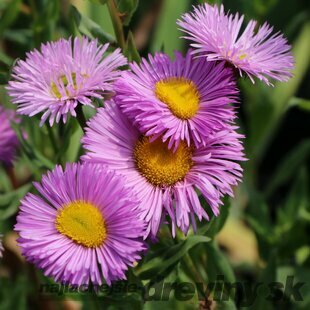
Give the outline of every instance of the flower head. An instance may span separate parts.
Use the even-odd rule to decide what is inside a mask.
[[[91,99],[94,97],[101,98],[104,93],[113,90],[112,82],[118,77],[120,73],[117,68],[127,63],[119,48],[105,58],[104,55],[109,45],[98,45],[97,39],[91,41],[84,37],[83,39],[76,38],[73,40],[60,39],[59,41],[42,44],[40,51],[36,50],[28,53],[25,61],[19,60],[13,69],[12,80],[7,88],[14,104],[18,104],[18,113],[31,116],[44,112],[41,121],[41,125],[49,118],[51,127],[56,119],[57,123],[62,118],[65,123],[68,115],[76,116],[75,108],[79,104],[93,106]]]
[[[11,122],[17,122],[14,111],[10,110],[6,110],[0,106],[0,162],[1,162],[8,166],[12,164],[18,145],[18,139],[14,131],[11,126]]]
[[[238,93],[231,68],[225,68],[223,63],[208,62],[204,59],[193,59],[189,51],[184,58],[180,53],[176,52],[174,61],[170,60],[166,54],[158,53],[153,56],[149,55],[149,61],[143,59],[141,65],[131,64],[132,71],[123,72],[122,77],[115,83],[116,97],[116,102],[127,116],[134,121],[144,134],[153,138],[161,137],[164,142],[168,140],[168,146],[177,148],[180,142],[185,141],[189,146],[192,142],[197,146],[206,144],[206,139],[211,132],[223,128],[235,118],[234,108],[230,103],[234,103]]]
[[[131,188],[125,186],[124,178],[100,166],[89,164],[67,164],[65,171],[59,166],[42,178],[42,184],[34,184],[40,195],[29,194],[22,200],[15,230],[19,232],[20,236],[18,240],[22,253],[28,260],[44,270],[45,276],[52,276],[57,281],[74,285],[102,284],[103,277],[109,285],[113,280],[125,279],[125,270],[140,258],[139,252],[145,248],[141,237],[144,232],[145,227],[138,210],[138,201]]]
[[[154,141],[139,132],[111,100],[105,109],[101,108],[95,116],[89,121],[85,136],[82,140],[83,145],[87,152],[81,159],[87,162],[101,163],[122,173],[126,178],[129,185],[133,187],[141,201],[142,215],[148,225],[146,235],[156,236],[159,227],[164,218],[168,214],[172,221],[173,235],[175,231],[175,225],[181,228],[183,232],[187,233],[191,222],[195,229],[195,214],[200,221],[202,218],[209,219],[207,212],[200,203],[197,192],[199,190],[210,206],[215,215],[219,215],[219,207],[222,203],[221,199],[225,194],[233,195],[232,186],[237,184],[242,176],[242,170],[237,161],[244,160],[242,145],[239,140],[242,136],[236,133],[234,127],[224,129],[210,135],[205,146],[198,149],[188,145],[182,141],[175,151],[168,148],[167,142],[163,142],[160,138]]]
[[[257,22],[253,20],[250,21],[243,32],[240,32],[244,17],[238,14],[225,14],[223,4],[219,7],[206,4],[195,7],[193,12],[184,14],[181,19],[177,23],[186,34],[185,38],[189,39],[193,42],[191,46],[197,49],[193,52],[199,54],[199,56],[206,56],[208,60],[225,60],[233,64],[239,71],[242,77],[242,70],[247,74],[254,84],[254,76],[270,85],[269,78],[281,81],[286,81],[292,76],[291,72],[294,60],[289,48],[291,48],[281,33],[271,34],[274,28],[265,23],[255,31]]]

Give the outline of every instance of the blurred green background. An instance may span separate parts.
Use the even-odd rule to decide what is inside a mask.
[[[279,300],[266,301],[267,293],[262,288],[248,309],[310,309],[310,202],[309,198],[310,110],[310,8],[308,0],[229,0],[223,1],[207,1],[211,3],[224,3],[226,11],[239,12],[245,15],[245,20],[254,19],[274,25],[275,31],[283,31],[292,45],[296,63],[295,75],[288,83],[276,84],[273,89],[258,82],[253,86],[248,79],[240,81],[241,101],[238,111],[240,131],[246,135],[245,144],[248,161],[244,165],[244,181],[235,191],[235,199],[226,199],[219,218],[200,224],[197,238],[191,233],[187,239],[180,234],[176,240],[171,239],[168,228],[164,227],[160,232],[159,243],[151,244],[150,251],[139,265],[127,274],[131,283],[147,284],[151,281],[158,282],[161,277],[170,282],[202,282],[206,284],[216,280],[218,275],[224,275],[226,281],[232,282],[239,281],[254,285],[260,282],[267,284],[278,281],[285,284],[287,276],[294,276],[294,281],[305,283],[301,289],[303,301],[295,301],[289,291],[275,290]],[[4,167],[0,166],[0,233],[4,234],[5,254],[0,263],[0,309],[79,309],[83,308],[132,309],[156,309],[161,306],[167,309],[234,309],[244,307],[247,296],[239,288],[230,301],[211,301],[212,295],[200,300],[193,298],[188,301],[179,301],[172,297],[169,301],[144,301],[139,293],[85,294],[43,294],[39,292],[40,284],[53,283],[30,265],[26,263],[19,253],[13,228],[20,199],[32,188],[31,181],[40,179],[46,169],[52,169],[56,163],[77,161],[82,152],[80,145],[81,131],[74,119],[51,130],[46,126],[39,128],[39,117],[30,119],[23,118],[21,126],[15,128],[21,141],[21,147],[14,169],[17,178],[13,183]],[[27,51],[38,47],[43,42],[73,35],[84,35],[117,45],[109,12],[104,0],[0,0],[0,104],[13,108],[4,88],[9,78],[11,68],[17,58],[24,58]],[[185,51],[188,47],[177,29],[176,20],[193,5],[204,1],[174,0],[116,0],[126,39],[124,53],[132,60],[138,59],[137,49],[142,57],[159,49],[173,55],[174,50]],[[89,118],[95,111],[85,110]],[[28,139],[24,139],[22,130],[27,133]]]

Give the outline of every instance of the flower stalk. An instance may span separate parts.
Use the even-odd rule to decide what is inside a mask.
[[[86,124],[86,120],[82,107],[83,106],[79,104],[76,109],[77,116],[76,117],[78,122],[80,126],[83,131],[84,132],[85,132]]]
[[[107,3],[108,8],[111,18],[115,34],[119,47],[124,51],[126,45],[125,40],[123,28],[123,26],[116,7],[114,0],[108,0]]]

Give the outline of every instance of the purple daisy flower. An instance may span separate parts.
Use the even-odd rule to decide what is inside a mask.
[[[186,34],[185,38],[195,42],[190,45],[196,49],[193,53],[199,53],[199,56],[206,56],[208,60],[225,60],[231,63],[238,69],[241,76],[243,71],[247,74],[254,84],[254,76],[263,81],[268,85],[272,85],[267,78],[270,78],[281,81],[286,81],[292,76],[291,71],[294,67],[294,60],[290,50],[291,48],[287,41],[280,32],[272,34],[273,28],[266,23],[261,26],[255,31],[257,22],[253,20],[250,21],[242,33],[241,28],[244,18],[238,14],[225,14],[223,4],[219,7],[205,4],[194,7],[194,12],[185,13],[177,23]]]
[[[126,278],[125,271],[140,258],[139,252],[146,248],[141,237],[144,233],[145,225],[141,218],[137,208],[139,204],[131,188],[125,186],[124,177],[118,175],[102,166],[87,164],[67,164],[65,171],[59,166],[42,178],[42,183],[33,183],[40,195],[28,194],[22,201],[15,229],[20,235],[18,242],[24,256],[38,267],[43,269],[46,276],[51,276],[57,281],[74,285],[87,285],[91,282],[96,285],[102,285],[102,277],[110,285],[112,281]]]
[[[177,51],[173,62],[166,54],[158,53],[153,56],[149,55],[149,62],[144,58],[140,66],[135,63],[131,64],[132,71],[123,72],[122,77],[115,82],[116,101],[126,115],[136,123],[140,130],[146,135],[156,139],[161,136],[164,142],[168,140],[168,147],[178,147],[180,141],[185,141],[189,145],[193,142],[195,146],[206,145],[206,139],[212,131],[221,129],[235,119],[234,107],[230,104],[235,102],[238,92],[236,85],[233,79],[233,72],[231,68],[224,68],[225,63],[208,62],[204,59],[194,59],[190,52],[184,57]]]
[[[2,243],[2,239],[3,235],[1,233],[0,235],[0,258],[4,257],[3,256],[4,247],[3,247]]]
[[[7,167],[8,166],[12,165],[18,144],[19,144],[18,139],[14,131],[11,126],[10,122],[17,122],[14,111],[10,110],[6,110],[0,106],[0,162],[4,163]]]
[[[13,70],[12,76],[14,80],[9,82],[8,90],[14,104],[18,104],[18,113],[31,116],[44,112],[41,121],[41,126],[49,117],[49,122],[52,127],[54,121],[58,122],[62,118],[66,123],[68,113],[75,117],[76,115],[75,109],[78,104],[93,106],[92,101],[92,97],[101,98],[104,92],[108,92],[113,90],[112,82],[121,74],[116,68],[127,63],[119,48],[105,58],[104,55],[108,48],[109,44],[102,45],[98,45],[97,39],[90,41],[85,37],[81,39],[75,37],[74,41],[62,39],[56,42],[52,42],[41,45],[41,51],[35,50],[27,54],[26,61],[19,60]]]
[[[239,140],[242,136],[235,132],[235,126],[210,135],[205,146],[198,149],[193,148],[182,141],[175,151],[169,149],[167,143],[159,139],[151,141],[149,137],[143,136],[125,116],[114,102],[110,101],[105,109],[100,108],[97,113],[88,123],[85,135],[82,140],[83,145],[87,152],[82,158],[84,161],[103,164],[122,173],[127,178],[127,182],[136,191],[142,207],[142,216],[148,224],[146,235],[156,236],[159,227],[164,218],[168,214],[172,221],[172,231],[175,235],[175,225],[181,228],[182,232],[187,233],[191,222],[195,230],[195,214],[201,222],[202,218],[209,219],[207,212],[202,206],[198,198],[197,190],[199,190],[210,206],[215,215],[219,215],[219,207],[222,203],[221,198],[226,194],[233,196],[232,186],[237,184],[242,176],[242,169],[236,161],[244,160],[242,145]]]

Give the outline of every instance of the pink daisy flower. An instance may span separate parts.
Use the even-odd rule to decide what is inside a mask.
[[[146,235],[156,236],[161,222],[168,213],[171,219],[173,236],[175,232],[175,226],[179,227],[186,234],[191,224],[195,227],[195,214],[201,222],[201,219],[209,219],[207,212],[202,206],[199,200],[197,191],[198,189],[210,206],[213,213],[219,215],[219,207],[222,203],[221,198],[225,195],[233,195],[232,186],[237,184],[242,178],[242,169],[237,161],[244,160],[242,145],[239,140],[242,136],[236,133],[234,126],[210,135],[205,146],[198,149],[188,146],[185,142],[181,142],[175,151],[169,149],[167,143],[159,139],[153,141],[139,132],[112,101],[107,103],[107,107],[99,109],[97,114],[89,121],[86,133],[82,140],[83,145],[87,152],[81,159],[87,162],[100,163],[118,171],[126,177],[128,184],[134,188],[141,202],[142,216],[148,224]]]
[[[43,177],[41,184],[33,183],[40,195],[28,194],[22,201],[15,229],[20,235],[18,242],[24,256],[39,268],[43,269],[45,275],[67,284],[75,285],[102,284],[103,277],[109,285],[115,280],[126,279],[125,271],[140,258],[139,252],[146,248],[141,237],[144,233],[145,226],[137,208],[139,203],[131,188],[125,186],[124,178],[100,166],[89,164],[68,164],[64,172],[60,165]]]
[[[243,71],[247,74],[254,84],[254,76],[263,81],[268,85],[273,85],[269,82],[269,78],[281,81],[286,81],[292,76],[291,71],[294,67],[294,60],[290,50],[291,48],[287,41],[280,32],[272,34],[274,28],[265,23],[256,30],[257,21],[251,20],[242,33],[241,29],[244,17],[237,14],[225,14],[223,4],[219,7],[215,5],[204,4],[194,7],[194,12],[185,13],[177,23],[186,34],[185,38],[194,42],[190,45],[197,49],[193,52],[202,56],[206,56],[208,60],[225,60],[231,63],[238,69],[241,76]]]
[[[44,112],[41,121],[41,126],[49,117],[49,122],[52,127],[54,121],[59,122],[61,118],[66,122],[68,113],[76,117],[75,110],[78,104],[93,106],[92,101],[92,97],[102,98],[103,93],[113,91],[112,83],[120,74],[117,68],[127,63],[125,57],[121,54],[119,49],[105,57],[104,55],[108,48],[109,44],[99,45],[96,39],[91,41],[84,37],[83,39],[76,38],[73,40],[60,39],[59,41],[42,44],[40,51],[35,50],[27,54],[26,61],[19,60],[13,70],[12,76],[13,80],[9,82],[8,91],[13,103],[18,105],[18,113],[31,116]]]
[[[212,131],[221,129],[233,121],[235,117],[234,108],[231,104],[236,102],[238,91],[233,78],[232,68],[225,68],[225,63],[208,62],[204,59],[194,59],[190,52],[184,57],[177,51],[173,62],[166,54],[158,53],[153,56],[149,55],[149,61],[143,59],[140,66],[135,63],[131,64],[132,71],[123,72],[122,77],[115,83],[116,97],[116,102],[124,113],[134,122],[145,135],[150,136],[155,140],[159,137],[168,142],[168,147],[177,147],[181,141],[186,141],[188,146],[193,142],[195,146],[206,145],[207,138]]]
[[[11,126],[11,122],[17,122],[14,111],[10,110],[6,110],[0,106],[0,162],[4,163],[7,167],[8,166],[12,165],[19,142],[17,137],[14,131]]]

